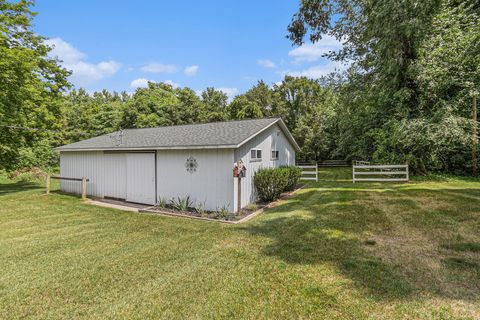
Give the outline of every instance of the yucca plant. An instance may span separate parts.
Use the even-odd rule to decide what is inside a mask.
[[[227,208],[229,206],[225,205],[223,207],[217,208],[216,213],[217,218],[222,218],[228,220],[229,220],[230,214],[230,213]]]
[[[165,208],[167,204],[167,200],[163,198],[160,198],[157,203],[157,206],[161,208]]]
[[[190,196],[187,195],[187,196],[183,198],[177,197],[177,199],[173,198],[171,199],[170,203],[173,208],[180,211],[186,211],[191,207],[192,207],[193,202],[190,197]]]
[[[195,207],[195,211],[202,216],[206,213],[204,206],[204,204],[200,202],[199,201]]]

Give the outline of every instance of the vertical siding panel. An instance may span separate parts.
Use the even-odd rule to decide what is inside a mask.
[[[124,198],[126,182],[125,154],[105,154],[102,152],[61,152],[60,157],[60,176],[67,177],[80,178],[84,176],[90,179],[87,183],[87,195],[100,197],[107,196]],[[81,182],[71,181],[65,181],[61,180],[61,190],[70,193],[81,194]]]
[[[184,197],[188,195],[196,202],[205,203],[205,209],[210,210],[214,210],[224,205],[228,205],[229,210],[233,211],[233,179],[231,171],[233,162],[233,150],[214,149],[206,150],[159,150],[157,154],[157,189],[158,197],[168,200],[174,197]],[[185,163],[191,155],[197,160],[198,167],[197,171],[191,174],[186,170]]]
[[[247,169],[246,178],[242,180],[242,186],[241,206],[243,207],[258,199],[254,188],[253,179],[256,171],[261,168],[276,167],[283,165],[295,165],[295,152],[293,147],[281,129],[278,125],[275,125],[255,137],[239,148],[235,150],[234,159],[236,162],[239,158],[242,160]],[[250,161],[250,149],[262,149],[262,161]],[[271,160],[271,152],[273,147],[276,147],[279,152],[279,160]],[[277,131],[280,134],[277,136]]]

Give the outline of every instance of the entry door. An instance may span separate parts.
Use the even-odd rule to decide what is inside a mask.
[[[155,205],[155,157],[154,153],[127,153],[127,167],[127,192],[126,201],[132,202]]]

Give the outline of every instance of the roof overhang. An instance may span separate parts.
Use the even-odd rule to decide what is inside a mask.
[[[281,118],[278,118],[278,119],[246,139],[236,146],[237,149],[239,147],[246,143],[259,134],[267,130],[271,127],[277,123],[289,141],[295,149],[297,151],[301,150],[294,138]]]

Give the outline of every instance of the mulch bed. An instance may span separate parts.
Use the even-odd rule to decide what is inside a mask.
[[[292,197],[296,191],[303,187],[303,185],[298,185],[294,191],[282,194],[280,198],[272,202],[267,203],[263,202],[256,202],[254,208],[252,205],[250,209],[246,207],[241,209],[240,213],[228,213],[224,214],[214,211],[206,211],[201,214],[193,208],[190,208],[186,211],[182,211],[175,209],[169,205],[163,207],[155,206],[150,207],[138,211],[142,212],[153,213],[176,216],[193,218],[205,220],[232,223],[237,223],[241,222],[253,214],[257,215],[267,208],[275,207],[279,200],[284,200]]]
[[[210,220],[233,221],[238,221],[248,216],[256,211],[264,208],[267,204],[258,203],[255,208],[251,209],[244,208],[238,213],[231,213],[223,214],[219,212],[211,211],[206,211],[202,214],[198,212],[193,208],[191,208],[187,211],[183,211],[177,210],[169,206],[162,207],[154,206],[142,211],[155,212],[162,214],[168,213],[176,215],[181,215],[190,217],[205,218]]]

